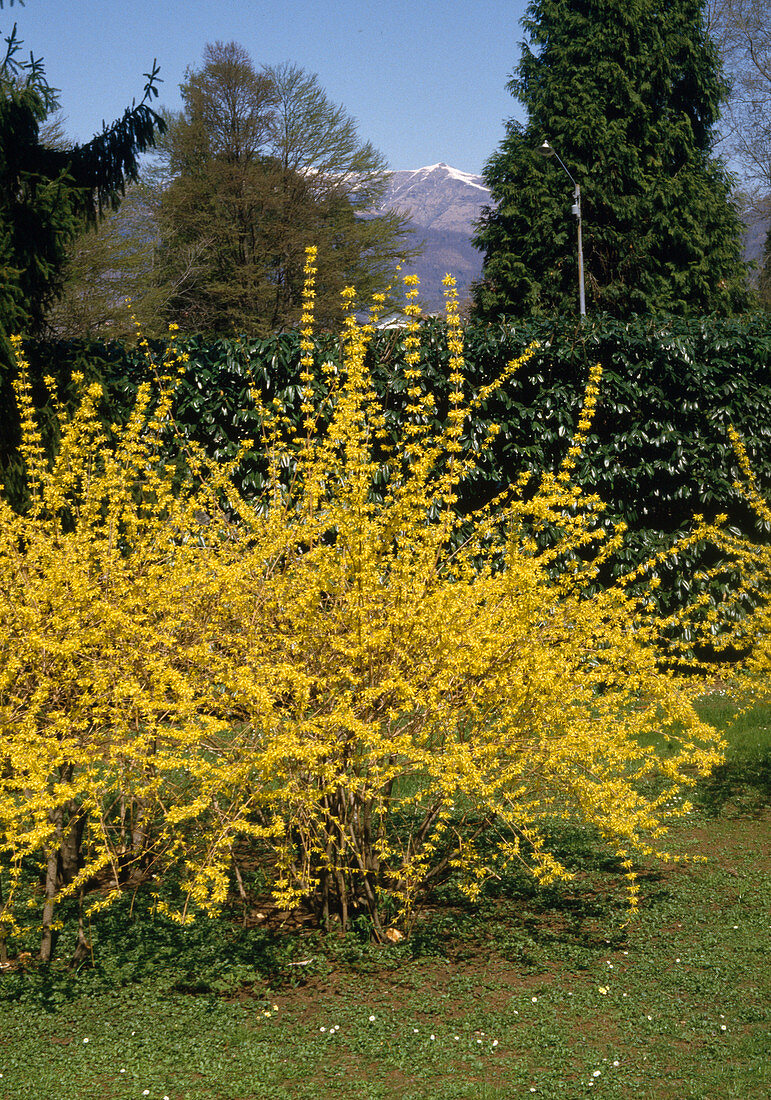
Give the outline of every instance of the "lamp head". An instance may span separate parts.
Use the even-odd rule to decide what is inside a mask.
[[[544,142],[539,146],[538,151],[540,155],[546,158],[554,156],[554,150],[550,145],[548,141],[544,140]]]

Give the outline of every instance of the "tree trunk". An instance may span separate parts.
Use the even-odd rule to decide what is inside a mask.
[[[54,937],[52,928],[59,875],[63,808],[59,806],[50,811],[49,818],[55,826],[55,840],[49,849],[46,862],[45,895],[42,918],[42,927],[39,957],[42,962],[49,963],[53,955]]]
[[[83,914],[83,889],[81,888],[79,895],[78,930],[77,944],[72,959],[72,965],[76,966],[90,956],[93,964],[93,953],[91,944],[86,934],[84,925]]]

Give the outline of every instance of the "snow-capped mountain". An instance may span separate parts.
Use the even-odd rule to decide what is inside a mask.
[[[442,280],[447,273],[456,276],[459,298],[462,303],[472,282],[479,278],[483,257],[471,243],[475,223],[480,216],[482,207],[490,202],[490,191],[484,186],[481,176],[467,173],[442,163],[413,170],[395,171],[391,174],[390,184],[382,204],[382,209],[394,209],[408,215],[415,230],[415,243],[423,243],[423,254],[410,264],[407,270],[416,272],[420,278],[420,300],[426,312],[441,312],[444,303]]]

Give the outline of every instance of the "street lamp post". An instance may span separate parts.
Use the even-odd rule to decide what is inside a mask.
[[[579,308],[582,319],[586,315],[585,299],[582,240],[581,199],[580,186],[569,171],[549,142],[545,140],[538,150],[541,155],[547,158],[554,157],[560,165],[574,186],[574,203],[570,211],[577,217],[578,272],[579,290]]]

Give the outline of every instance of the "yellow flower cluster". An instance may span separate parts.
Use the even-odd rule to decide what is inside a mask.
[[[696,515],[693,531],[682,541],[687,545],[706,544],[718,551],[717,563],[695,575],[705,590],[676,618],[697,638],[715,653],[743,651],[749,655],[736,671],[736,686],[749,701],[748,705],[771,697],[771,546],[765,538],[753,542],[728,527],[726,515],[720,515],[711,523]],[[760,491],[744,442],[734,427],[730,425],[728,432],[742,477],[733,485],[737,495],[744,499],[756,517],[759,531],[768,532],[771,528],[771,507]]]
[[[300,324],[300,346],[302,354],[300,361],[300,378],[303,388],[303,397],[302,408],[306,431],[312,431],[314,411],[312,389],[314,359],[313,354],[314,349],[313,334],[314,310],[316,294],[315,287],[317,250],[315,246],[309,246],[306,250],[306,260],[304,268],[304,282],[302,296],[302,308]]]
[[[560,482],[569,483],[579,457],[584,447],[593,419],[599,394],[602,371],[602,364],[598,363],[590,369],[589,379],[585,390],[581,413],[571,445],[560,467],[557,477]]]

